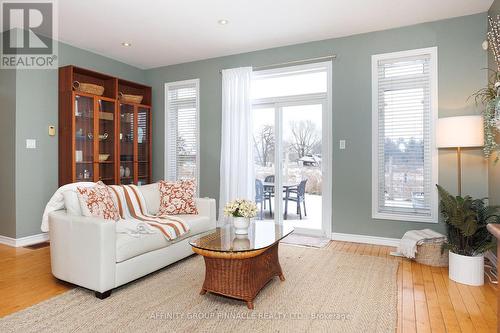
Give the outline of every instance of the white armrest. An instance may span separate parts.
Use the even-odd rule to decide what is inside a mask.
[[[215,199],[207,198],[195,198],[195,202],[198,212],[199,215],[209,217],[211,223],[214,229],[216,226],[216,203]]]
[[[97,218],[67,215],[65,210],[49,213],[50,246],[52,270],[53,275],[60,279],[100,292],[111,290],[115,287],[116,243],[115,223]]]

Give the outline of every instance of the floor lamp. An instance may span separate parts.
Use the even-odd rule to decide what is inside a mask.
[[[437,148],[455,148],[457,152],[458,191],[458,195],[462,196],[462,173],[461,150],[463,148],[483,147],[484,143],[483,116],[472,115],[474,116],[462,116],[441,118],[438,120],[437,133]]]

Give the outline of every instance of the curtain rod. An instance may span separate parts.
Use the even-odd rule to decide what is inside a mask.
[[[332,55],[319,57],[305,59],[286,62],[278,63],[267,65],[255,67],[252,69],[256,70],[260,70],[275,67],[287,65],[303,63],[316,61],[330,59],[334,60],[338,56],[335,54]],[[218,73],[222,73],[222,69],[218,71],[220,72]]]

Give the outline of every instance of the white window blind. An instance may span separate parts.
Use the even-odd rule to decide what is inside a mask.
[[[437,222],[437,200],[435,186],[437,182],[437,160],[435,156],[434,133],[434,125],[437,114],[435,106],[437,77],[435,64],[436,58],[436,48],[430,48],[373,56],[372,62],[374,103],[373,108],[373,175],[373,217],[400,220],[427,222]]]
[[[195,179],[198,184],[199,162],[199,129],[198,125],[199,109],[199,79],[193,80],[167,83],[165,88],[166,108],[166,151],[165,172],[167,180],[191,179]]]

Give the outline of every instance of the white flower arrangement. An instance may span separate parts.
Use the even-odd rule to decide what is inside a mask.
[[[253,202],[248,200],[242,199],[237,199],[227,203],[224,208],[224,215],[227,216],[250,218],[256,217],[257,213],[257,205]]]

